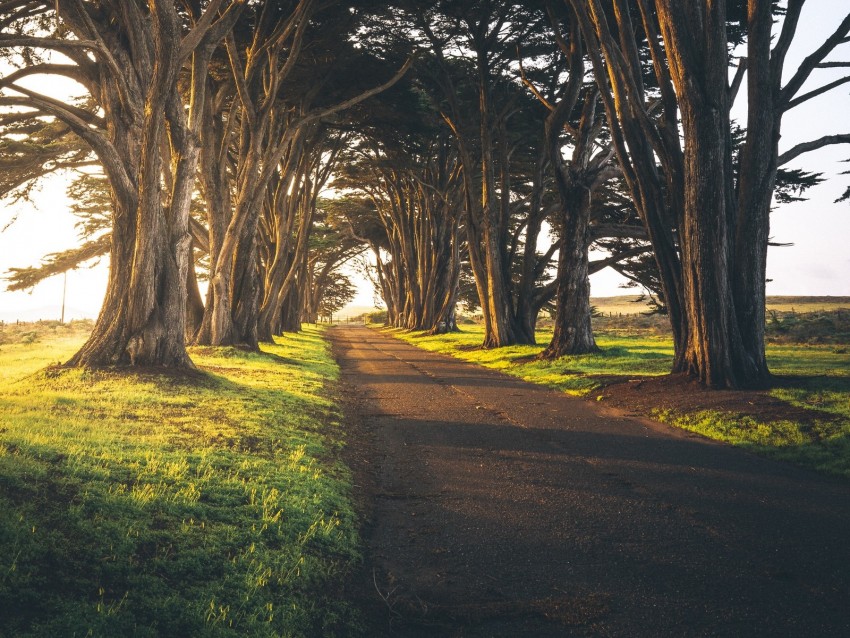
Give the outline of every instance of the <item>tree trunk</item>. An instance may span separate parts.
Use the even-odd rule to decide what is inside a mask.
[[[509,293],[509,277],[501,240],[503,235],[500,212],[497,205],[495,181],[495,159],[491,132],[492,120],[489,95],[490,70],[486,52],[478,51],[479,107],[482,181],[481,186],[481,198],[482,230],[485,283],[487,293],[486,298],[482,300],[482,310],[489,319],[485,324],[484,348],[504,347],[516,343],[516,337],[512,320],[513,311]]]
[[[684,358],[684,370],[710,387],[738,387],[743,370],[739,365],[742,348],[735,315],[735,310],[729,278],[731,257],[726,173],[721,169],[726,160],[726,133],[719,108],[712,112],[700,105],[692,109],[690,104],[683,104],[682,112],[685,143],[685,223],[680,234],[683,266],[683,293],[690,331]]]
[[[684,136],[684,218],[680,232],[683,272],[683,296],[689,329],[689,335],[683,361],[684,369],[710,388],[737,388],[751,384],[758,375],[757,367],[743,347],[738,325],[731,282],[735,212],[732,177],[730,127],[727,79],[728,60],[725,3],[673,7],[672,0],[659,2],[659,18],[666,44],[671,51],[671,71],[679,98]]]
[[[204,317],[204,303],[200,292],[194,263],[190,263],[187,269],[187,279],[186,340],[187,344],[191,341],[200,327]]]
[[[224,316],[230,315],[230,304],[226,285],[221,277],[216,277],[218,261],[221,256],[226,232],[232,216],[232,207],[230,193],[230,182],[226,165],[226,158],[222,156],[221,149],[226,148],[228,135],[222,112],[214,112],[210,104],[205,115],[201,136],[200,175],[206,207],[209,242],[210,280],[207,293],[203,319],[193,339],[195,345],[210,345],[214,343],[229,343],[230,335],[214,334],[214,326],[221,326],[225,323]],[[234,113],[231,109],[230,118],[234,117]]]
[[[733,294],[742,344],[755,367],[747,383],[756,386],[767,384],[770,378],[765,352],[765,329],[766,269],[771,207],[775,184],[782,112],[778,105],[781,69],[771,64],[771,2],[750,2],[748,38],[748,102],[747,135],[741,155],[738,182],[737,224],[735,228]]]
[[[181,42],[174,12],[153,10],[155,57],[156,62],[145,98],[136,180],[138,195],[134,226],[128,229],[124,224],[121,232],[113,234],[113,244],[122,245],[110,270],[125,269],[128,277],[110,276],[110,285],[121,285],[120,289],[110,289],[91,337],[67,364],[73,366],[98,366],[122,364],[173,367],[193,367],[185,348],[186,291],[188,259],[191,244],[187,218],[177,202],[169,217],[163,205],[161,142],[165,127],[165,110],[171,103],[176,86],[178,66],[177,48]],[[185,138],[183,151],[192,154],[191,140]],[[129,252],[123,246],[132,246],[132,258],[126,261],[122,259]]]
[[[257,260],[257,228],[258,217],[254,214],[244,226],[233,262],[233,272],[231,300],[232,315],[231,320],[233,344],[255,350],[259,350],[258,327],[258,316],[261,294],[261,283]]]
[[[556,314],[552,340],[539,357],[545,359],[554,359],[567,355],[587,354],[598,351],[591,324],[590,290],[588,257],[590,210],[590,190],[578,183],[574,189],[562,188],[561,205],[562,244],[559,251],[557,279]]]
[[[646,70],[635,50],[636,36],[631,23],[632,14],[621,0],[615,2],[615,15],[618,37],[614,37],[608,26],[608,15],[599,0],[569,0],[581,30],[605,110],[612,142],[630,192],[652,245],[673,333],[674,349],[673,372],[685,369],[685,354],[689,337],[688,314],[684,311],[682,269],[675,231],[682,227],[684,205],[682,152],[679,138],[677,101],[666,58],[660,50],[655,16],[644,11],[647,3],[640,3],[645,36],[652,52],[653,67],[664,111],[664,118],[655,118],[649,112],[659,101],[647,101],[643,88],[643,76]],[[618,59],[616,65],[604,61]]]

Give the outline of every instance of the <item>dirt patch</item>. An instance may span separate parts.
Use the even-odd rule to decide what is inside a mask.
[[[802,423],[811,423],[817,420],[834,420],[836,415],[810,408],[804,409],[790,404],[770,395],[767,390],[709,390],[687,375],[675,374],[649,378],[631,379],[620,377],[607,377],[602,380],[603,386],[590,394],[587,398],[635,415],[650,416],[656,411],[671,411],[679,414],[706,411],[715,411],[733,415],[749,416],[760,422],[795,421]],[[775,381],[776,386],[792,384],[794,380],[779,377]]]

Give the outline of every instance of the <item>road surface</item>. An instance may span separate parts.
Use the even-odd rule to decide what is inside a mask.
[[[599,406],[413,346],[363,327],[338,327],[330,335],[342,371],[343,397],[350,431],[348,456],[355,475],[355,495],[364,513],[365,560],[352,586],[370,624],[369,636],[850,636],[850,483],[771,461],[656,423],[607,411]]]

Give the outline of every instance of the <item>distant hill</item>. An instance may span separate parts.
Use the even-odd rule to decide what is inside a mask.
[[[812,312],[824,310],[834,310],[844,308],[850,309],[850,297],[838,296],[768,296],[766,300],[767,309],[786,312],[793,310],[799,312]],[[595,297],[591,299],[591,303],[600,313],[609,314],[637,314],[649,311],[649,306],[645,301],[641,303],[639,295],[623,295],[608,297]]]
[[[825,310],[850,309],[850,297],[842,296],[768,296],[766,301],[768,310],[810,312]]]

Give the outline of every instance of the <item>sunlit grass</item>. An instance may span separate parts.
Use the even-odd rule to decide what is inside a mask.
[[[850,309],[850,297],[825,296],[819,297],[806,296],[802,297],[796,296],[768,296],[766,300],[766,307],[768,311],[773,310],[783,312],[789,312],[808,313],[822,311],[832,311],[842,309]]]
[[[424,333],[389,330],[392,334],[424,349],[447,354],[474,363],[502,371],[517,377],[577,395],[583,395],[605,383],[612,375],[636,376],[656,376],[669,372],[673,353],[672,344],[668,338],[651,336],[639,337],[609,336],[601,335],[596,338],[600,349],[599,353],[563,358],[553,361],[542,361],[535,359],[552,337],[551,331],[539,331],[537,335],[538,344],[491,349],[480,349],[484,334],[481,326],[464,326],[462,332],[443,335],[428,335]]]
[[[0,385],[34,372],[46,366],[66,361],[76,352],[85,340],[92,328],[92,321],[85,320],[61,324],[57,321],[46,321],[34,323],[13,323],[0,325]]]
[[[850,348],[837,345],[784,344],[767,346],[768,364],[779,383],[768,394],[792,406],[810,411],[811,417],[801,421],[782,419],[763,422],[757,416],[713,410],[704,410],[685,413],[658,408],[654,416],[673,425],[758,452],[850,478]],[[424,349],[443,353],[575,395],[586,395],[612,381],[662,375],[668,373],[672,365],[673,347],[669,337],[646,335],[597,334],[600,353],[566,357],[550,362],[535,359],[551,338],[551,331],[539,331],[536,346],[516,346],[487,350],[479,348],[484,339],[481,326],[463,326],[463,332],[437,336],[394,330],[388,332]]]
[[[850,478],[850,419],[842,415],[834,419],[815,419],[804,421],[784,419],[766,421],[746,415],[727,413],[715,410],[709,410],[687,413],[659,410],[652,413],[656,419],[711,438],[727,442],[764,455],[813,468],[820,471]],[[846,415],[846,405],[850,392],[846,388],[843,397]]]
[[[353,610],[336,595],[342,575],[357,557],[357,539],[348,472],[338,459],[340,415],[326,385],[338,376],[320,329],[308,328],[254,354],[230,348],[193,348],[190,354],[202,372],[185,376],[134,372],[34,369],[73,353],[73,344],[52,345],[48,354],[40,343],[0,345],[0,368],[5,376],[0,398],[0,610],[2,630],[16,636],[107,636],[330,635],[354,628]]]

